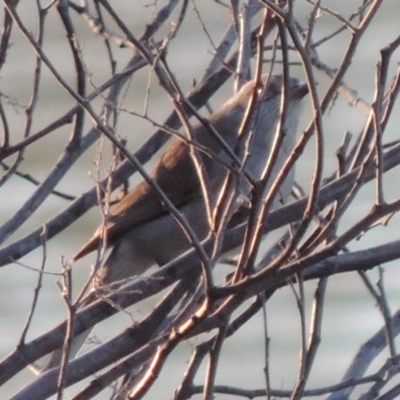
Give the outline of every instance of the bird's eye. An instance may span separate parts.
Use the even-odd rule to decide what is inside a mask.
[[[265,92],[263,87],[259,87],[257,90],[257,96],[259,100],[265,100]]]

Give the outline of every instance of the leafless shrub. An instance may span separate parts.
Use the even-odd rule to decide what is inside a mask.
[[[43,399],[55,394],[60,400],[68,387],[85,380],[70,398],[86,400],[111,387],[104,395],[114,399],[162,398],[188,399],[201,393],[204,399],[218,398],[224,394],[246,398],[267,397],[348,399],[352,393],[362,399],[395,399],[400,393],[396,339],[400,330],[400,310],[395,311],[383,279],[386,263],[400,258],[400,244],[394,228],[400,203],[396,173],[400,160],[398,129],[400,71],[398,64],[400,29],[382,21],[384,13],[399,13],[397,1],[370,0],[346,2],[248,0],[243,2],[194,2],[169,0],[164,3],[85,1],[32,2],[4,1],[0,55],[1,81],[0,116],[3,134],[0,151],[2,201],[11,212],[2,214],[0,262],[3,277],[15,276],[26,267],[38,272],[36,290],[21,300],[32,305],[18,344],[0,363],[0,383],[4,385],[25,369],[36,368],[37,375],[19,388],[13,399]],[[236,88],[261,71],[296,75],[309,84],[308,108],[297,144],[276,182],[277,187],[295,163],[299,182],[291,203],[271,212],[255,188],[251,199],[232,220],[202,243],[207,259],[198,269],[198,251],[191,251],[148,276],[131,280],[117,290],[112,290],[84,309],[77,307],[91,283],[92,274],[82,291],[72,286],[75,270],[59,253],[53,257],[53,238],[62,237],[64,231],[100,202],[104,219],[110,205],[125,193],[130,176],[142,168],[192,114],[191,124],[200,118],[197,110],[222,103],[214,94],[230,77]],[[324,324],[333,328],[325,311],[332,299],[326,293],[331,281],[341,275],[365,285],[382,317],[382,328],[361,345],[341,379],[331,379],[329,387],[308,383],[316,367]],[[288,390],[280,390],[281,382],[270,378],[275,366],[269,355],[273,348],[267,329],[275,321],[266,310],[280,288],[295,298],[300,321],[292,324],[299,330],[300,348],[296,379]],[[226,342],[264,311],[264,366],[246,365],[238,358],[236,368],[246,370],[264,369],[264,387],[238,387],[233,380],[223,387],[217,376]],[[157,303],[146,316],[134,317],[131,325],[106,342],[73,359],[69,359],[73,337],[125,309],[158,294]],[[60,291],[68,310],[65,322],[29,341],[32,322],[41,317],[39,300],[43,290],[43,275],[58,272]],[[162,376],[177,346],[193,338],[191,359],[174,393],[154,393],[153,386]],[[41,372],[38,360],[58,348],[64,349],[60,367]],[[219,256],[241,245],[238,258],[223,260],[233,264],[231,272],[224,281]],[[38,154],[45,162],[45,173],[36,170],[31,158]],[[91,170],[93,182],[71,184]],[[371,235],[383,226],[387,227],[367,242],[356,242],[366,234]],[[62,198],[55,212],[45,205],[54,198]],[[136,136],[140,130],[151,133],[140,146]],[[358,52],[370,50],[367,62],[356,57]],[[29,184],[29,190],[15,189],[22,178]],[[221,40],[217,38],[216,24],[226,30]],[[355,283],[354,295],[365,296],[365,291]],[[101,263],[105,249],[100,249],[95,263]],[[267,233],[276,239],[260,244]],[[60,189],[69,178],[71,190]],[[36,262],[24,257],[34,252]],[[368,270],[379,277],[376,285]],[[44,208],[46,218],[35,217]],[[18,77],[15,68],[25,71]],[[18,201],[12,204],[17,190]]]

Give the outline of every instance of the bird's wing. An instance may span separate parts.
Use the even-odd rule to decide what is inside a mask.
[[[154,219],[168,212],[164,206],[158,194],[144,180],[122,199],[112,211],[109,216],[106,226],[106,231],[102,226],[98,228],[94,235],[87,244],[82,247],[75,256],[74,261],[97,249],[102,241],[102,235],[105,230],[107,237],[107,246],[113,245],[118,238],[128,231],[141,224]],[[198,178],[192,162],[190,156],[184,157],[179,153],[190,151],[189,147],[182,141],[176,141],[162,158],[156,168],[151,175],[156,184],[161,188],[175,207],[179,207],[200,195],[200,190]]]

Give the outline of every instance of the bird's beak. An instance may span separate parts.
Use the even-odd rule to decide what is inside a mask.
[[[306,95],[309,93],[307,82],[299,82],[296,86],[291,89],[290,96],[293,99],[301,99]]]

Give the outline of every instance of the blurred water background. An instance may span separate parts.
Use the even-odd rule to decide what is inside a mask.
[[[310,386],[319,387],[337,382],[354,356],[359,346],[382,326],[382,317],[360,280],[354,273],[329,279],[328,290],[320,350],[310,378]],[[271,341],[270,368],[272,387],[279,389],[291,389],[297,376],[300,340],[300,323],[295,300],[291,289],[285,288],[276,293],[267,305],[268,328]],[[38,274],[25,266],[39,268],[43,252],[39,249],[20,260],[21,264],[14,263],[0,269],[0,358],[4,357],[15,348],[28,314]],[[262,314],[258,314],[232,339],[226,341],[216,384],[231,384],[248,389],[264,387],[264,347]],[[399,34],[400,4],[398,0],[386,0],[358,50],[346,79],[348,85],[357,89],[359,97],[370,103],[373,99],[375,69],[380,50]],[[192,78],[199,78],[208,62],[205,49],[212,50],[192,10],[191,16],[183,25],[183,30],[171,47],[168,57],[171,67],[185,91],[190,89]],[[21,104],[27,104],[30,93],[24,83],[31,72],[35,54],[16,28],[8,61],[0,77],[0,89],[3,95],[13,96]],[[100,220],[99,210],[95,209],[47,244],[46,272],[60,273],[62,256],[69,260],[80,246],[90,237]],[[341,142],[346,131],[358,134],[367,117],[353,109],[340,96],[335,106],[325,119],[325,134],[327,153],[325,176],[330,175],[335,170],[337,161],[334,152]],[[63,320],[68,315],[56,283],[60,276],[48,274],[44,279],[37,312],[28,335],[28,340],[34,339]],[[50,135],[38,145],[31,146],[20,169],[40,180],[46,177],[69,137],[71,127],[67,126]],[[73,103],[46,70],[40,96],[40,117],[34,121],[34,131],[44,127],[57,116],[70,109]],[[173,388],[181,381],[192,349],[199,341],[190,340],[175,351],[155,387],[146,398],[150,399],[171,398]],[[92,187],[97,151],[95,146],[83,156],[57,189],[76,196]],[[32,184],[16,176],[0,189],[0,222],[7,221],[36,189]],[[92,71],[94,84],[101,82],[103,75],[108,72],[108,63],[98,59],[97,55],[101,40],[93,38],[83,21],[78,25],[88,69]],[[73,70],[69,60],[69,51],[59,29],[54,29],[54,35],[46,35],[45,50],[64,76],[73,83]],[[66,207],[68,202],[54,196],[45,202],[21,230],[8,239],[6,245],[27,234]],[[132,322],[132,318],[144,316],[157,299],[151,299],[130,309],[131,315],[123,314],[113,317],[105,329],[97,328],[96,333],[103,342]],[[128,149],[136,149],[154,129],[140,119],[125,114],[119,134],[128,136]],[[396,215],[386,227],[378,227],[365,234],[351,249],[360,249],[399,238],[398,219]],[[223,34],[230,20],[213,11],[216,4],[206,2],[198,4],[216,43]],[[400,305],[400,270],[397,262],[385,265],[385,279],[390,306],[395,311]],[[357,203],[346,215],[345,224],[349,226],[366,214],[374,202],[375,188],[370,184],[360,194]],[[308,190],[314,164],[314,148],[312,142],[297,167],[297,180]],[[348,44],[349,36],[343,33],[319,55],[333,67],[340,62],[344,45]],[[143,104],[143,98],[137,98],[137,93],[144,93],[146,73],[134,78],[127,90],[126,101],[128,105]],[[6,399],[34,378],[26,370],[0,389],[0,398]],[[11,124],[11,130],[15,143],[21,133],[24,121],[24,111],[8,102],[7,106]],[[157,115],[157,120],[161,122],[171,109],[164,97],[155,90],[152,94],[149,112]],[[87,257],[73,267],[74,287],[77,292],[88,275],[93,258]],[[398,170],[385,174],[385,187],[388,200],[399,197]],[[139,12],[131,17],[131,26],[135,32],[140,33],[148,20],[149,8],[134,7]],[[25,21],[33,32],[37,31],[34,3],[26,2],[19,6]],[[386,141],[399,139],[400,109],[394,115],[386,133]],[[226,85],[212,100],[216,107],[230,96],[232,86]],[[310,8],[300,1],[297,9],[300,21],[306,22]],[[306,283],[308,319],[315,283]],[[338,11],[346,11],[347,0],[326,2]],[[120,51],[118,64],[122,67],[132,54],[127,48],[125,53]],[[130,4],[120,1],[115,4],[121,9],[126,8],[123,15],[132,12]],[[106,149],[101,163],[105,171],[110,160],[110,152]],[[322,93],[328,81],[321,73],[319,87]],[[80,384],[66,391],[67,398],[84,385]],[[303,128],[308,121],[311,113],[307,109],[302,121]],[[293,68],[293,75],[301,77],[301,68]],[[104,392],[97,399],[108,399],[111,392]],[[218,274],[224,275],[229,270],[222,265]],[[48,22],[59,24],[56,13]],[[326,32],[333,30],[327,21]],[[344,224],[339,231],[347,229]],[[87,120],[87,129],[92,124]]]

